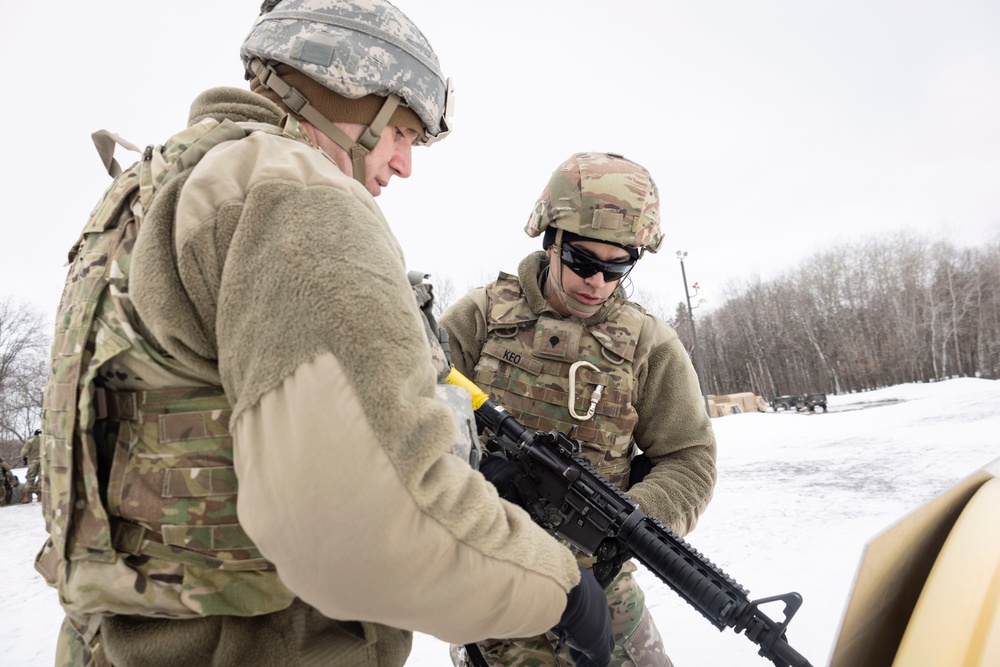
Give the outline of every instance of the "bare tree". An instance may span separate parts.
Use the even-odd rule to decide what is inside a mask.
[[[871,236],[824,249],[790,272],[764,283],[759,278],[730,286],[724,304],[699,318],[698,343],[704,353],[706,381],[714,394],[751,390],[766,396],[814,391],[838,392],[866,390],[888,385],[966,375],[994,378],[1000,375],[1000,234],[983,248],[959,249],[946,240],[933,241],[909,232]],[[674,321],[687,348],[693,347],[685,311],[679,308]]]
[[[1000,378],[1000,311],[1000,231],[989,244],[979,250],[976,263],[977,271],[977,280],[978,306],[975,349],[977,356],[976,373],[987,378]]]
[[[634,301],[638,303],[649,313],[668,323],[671,321],[670,309],[657,294],[641,289],[636,289],[634,294],[629,297]]]
[[[434,304],[433,308],[435,317],[440,317],[449,306],[456,301],[459,296],[453,282],[448,276],[432,277],[431,281],[433,285],[434,295]]]
[[[42,405],[42,391],[46,380],[49,340],[43,329],[44,318],[30,307],[8,298],[0,299],[0,438],[7,440],[16,439],[22,442],[40,422]]]

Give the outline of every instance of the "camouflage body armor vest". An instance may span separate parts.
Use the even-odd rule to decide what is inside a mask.
[[[43,512],[50,537],[35,561],[37,570],[59,591],[61,602],[71,619],[98,614],[142,614],[181,618],[222,614],[245,616],[284,610],[295,599],[240,526],[236,513],[237,484],[228,425],[231,407],[216,379],[198,377],[161,352],[142,335],[128,293],[131,256],[142,217],[158,187],[193,166],[208,150],[222,142],[240,139],[255,129],[277,132],[275,127],[207,119],[172,137],[163,147],[147,147],[140,162],[118,176],[92,213],[79,241],[70,252],[71,265],[58,312],[43,414]],[[110,174],[120,171],[111,156],[103,155]],[[143,369],[128,378],[117,368]]]
[[[525,300],[517,277],[502,272],[497,281],[488,287],[487,339],[474,372],[474,382],[489,389],[492,398],[502,405],[528,429],[568,431],[575,427],[575,436],[581,443],[582,455],[603,475],[624,491],[628,482],[631,460],[635,455],[632,434],[638,418],[632,402],[635,383],[633,362],[645,311],[633,304],[620,301],[603,322],[588,328],[582,322],[533,313]],[[574,419],[569,403],[572,394],[572,412],[585,418],[596,396],[596,406],[590,419]]]

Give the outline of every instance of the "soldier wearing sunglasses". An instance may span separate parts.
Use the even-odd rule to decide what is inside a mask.
[[[529,429],[572,431],[595,468],[633,498],[647,514],[656,517],[682,536],[691,531],[711,498],[716,478],[716,443],[690,358],[670,326],[627,299],[621,284],[641,257],[658,250],[662,241],[657,188],[647,169],[616,154],[578,153],[557,167],[532,211],[525,229],[530,237],[542,236],[542,250],[522,259],[516,274],[503,273],[491,284],[473,290],[447,310],[440,322],[449,331],[454,367],[483,387]],[[644,605],[644,596],[632,577],[636,565],[627,561],[613,580],[602,581],[611,611],[616,642],[611,665],[671,666],[660,635]],[[470,665],[468,650],[479,651],[490,665],[573,665],[565,648],[557,651],[557,638],[550,633],[530,638],[486,640],[474,648],[452,647],[455,665]],[[480,470],[491,479],[496,457],[488,457]],[[577,559],[584,568],[594,562],[581,554]]]

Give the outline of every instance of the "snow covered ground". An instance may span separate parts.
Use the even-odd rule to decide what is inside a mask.
[[[805,602],[789,626],[789,643],[816,665],[827,665],[864,544],[880,531],[964,477],[1000,456],[1000,382],[977,379],[955,379],[937,383],[902,385],[870,392],[830,397],[829,413],[817,414],[786,412],[733,415],[713,421],[719,443],[719,481],[714,499],[689,542],[748,590],[754,599],[797,590]],[[55,636],[62,616],[56,595],[32,568],[32,561],[45,536],[38,503],[0,508],[0,561],[6,602],[0,630],[0,664],[16,667],[45,666],[53,664]],[[728,629],[721,633],[648,572],[639,571],[649,607],[677,667],[763,667],[769,663],[757,656],[755,644]],[[450,664],[445,643],[419,634],[406,667],[440,667]]]

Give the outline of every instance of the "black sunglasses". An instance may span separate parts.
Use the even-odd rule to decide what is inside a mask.
[[[582,248],[577,248],[567,243],[562,243],[561,259],[562,263],[580,277],[584,279],[589,278],[599,272],[603,274],[604,281],[608,283],[625,278],[635,265],[635,259],[623,263],[602,261]]]

